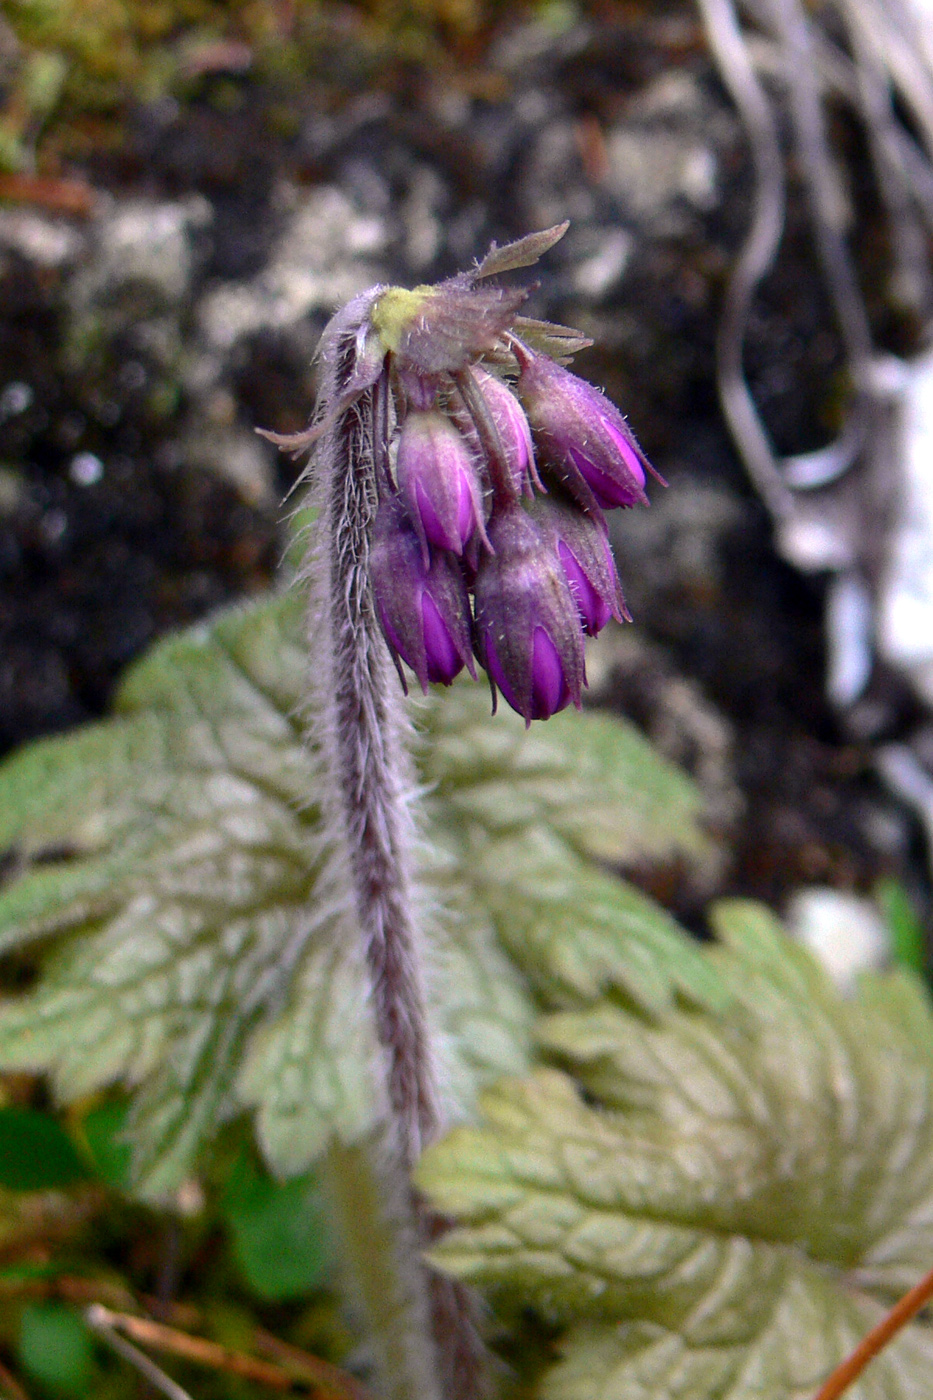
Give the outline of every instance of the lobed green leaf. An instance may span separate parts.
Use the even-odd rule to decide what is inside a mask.
[[[43,975],[33,991],[0,1007],[0,1067],[47,1070],[60,1100],[73,1100],[115,1083],[134,1090],[127,1130],[137,1191],[160,1200],[176,1189],[219,1124],[245,1107],[254,1109],[262,1148],[276,1171],[303,1172],[335,1132],[350,1143],[368,1131],[380,1110],[370,1074],[377,1057],[368,1010],[367,980],[344,897],[329,885],[327,836],[315,798],[320,782],[312,719],[302,713],[306,661],[301,598],[291,594],[237,609],[157,646],[124,680],[110,721],[26,748],[0,769],[0,813],[14,873],[0,893],[0,948],[38,947]],[[695,790],[627,727],[598,716],[562,716],[530,732],[510,713],[491,720],[481,688],[460,686],[415,707],[422,735],[418,753],[431,800],[423,869],[428,895],[431,1015],[446,1053],[445,1076],[454,1109],[467,1112],[480,1085],[526,1068],[533,1012],[531,986],[551,1005],[577,1005],[595,989],[614,988],[650,1010],[664,1006],[677,991],[700,999],[714,995],[708,969],[662,912],[591,865],[594,857],[619,863],[697,857],[705,850]]]
[[[543,825],[583,857],[621,866],[701,858],[710,848],[701,828],[702,798],[687,776],[660,758],[634,727],[602,714],[565,711],[527,730],[523,720],[505,707],[490,721],[488,693],[482,687],[465,680],[416,704],[416,712],[426,737],[420,765],[441,809],[443,825],[469,830],[478,826],[496,836],[512,836]]]
[[[88,1326],[75,1310],[57,1302],[28,1303],[21,1316],[17,1351],[19,1362],[29,1379],[41,1385],[44,1391],[55,1396],[73,1396],[77,1399],[88,1394],[94,1371],[93,1345]]]
[[[269,1301],[280,1301],[307,1295],[326,1279],[331,1263],[325,1209],[319,1184],[313,1176],[296,1177],[280,1183],[260,1171],[245,1151],[236,1158],[221,1200],[222,1213],[231,1232],[233,1257],[245,1283],[260,1297]]]
[[[574,1076],[554,1070],[506,1082],[483,1095],[484,1125],[458,1129],[429,1151],[418,1170],[420,1187],[459,1224],[432,1252],[438,1266],[514,1304],[532,1303],[566,1329],[563,1359],[542,1381],[547,1400],[679,1397],[786,1400],[816,1390],[821,1380],[898,1296],[926,1272],[933,1253],[933,1015],[903,975],[869,978],[854,999],[843,1000],[805,949],[785,938],[772,916],[758,906],[737,902],[718,906],[715,921],[723,943],[706,954],[731,994],[727,1013],[673,1004],[652,1023],[628,1008],[608,1002],[544,1018],[540,1041]],[[914,1323],[852,1394],[864,1400],[922,1400],[933,1361],[933,1329]]]
[[[652,1015],[670,1004],[676,993],[701,1004],[722,1005],[725,996],[720,980],[699,949],[664,909],[632,886],[604,872],[575,853],[546,825],[500,835],[478,826],[448,829],[446,839],[456,847],[455,871],[459,885],[450,892],[450,900],[465,911],[480,908],[491,918],[498,940],[546,1006],[584,1006],[603,993],[615,993]]]

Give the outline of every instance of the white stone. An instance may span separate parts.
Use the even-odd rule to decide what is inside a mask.
[[[791,898],[787,911],[788,931],[816,956],[840,990],[851,991],[860,972],[883,966],[888,959],[890,951],[889,936],[881,914],[869,899],[826,887],[813,887],[797,891]]]
[[[897,496],[897,514],[893,527],[888,562],[881,581],[878,606],[877,639],[879,652],[889,663],[906,673],[925,702],[933,704],[933,352],[912,363],[903,395],[901,472],[903,477]]]
[[[607,294],[622,278],[635,246],[634,237],[626,229],[610,230],[602,239],[596,252],[576,265],[573,281],[577,291],[586,296],[598,299]]]
[[[78,305],[86,305],[122,286],[138,283],[157,289],[169,304],[183,301],[188,291],[192,270],[191,228],[207,225],[213,215],[209,203],[201,195],[177,201],[134,199],[110,202],[98,218],[93,233],[93,256],[76,281],[74,293]]]
[[[381,220],[361,213],[337,187],[321,186],[306,194],[288,220],[267,267],[249,283],[225,283],[203,297],[199,310],[200,328],[210,348],[225,352],[243,337],[265,328],[287,328],[316,310],[329,312],[378,280],[378,274],[367,259],[383,249],[386,234]]]
[[[7,208],[0,210],[0,248],[4,247],[16,252],[30,262],[46,268],[58,267],[74,260],[80,254],[85,242],[84,236],[73,224],[62,219],[49,218],[28,209]]]

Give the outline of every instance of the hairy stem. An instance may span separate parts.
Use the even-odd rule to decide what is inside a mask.
[[[370,532],[377,504],[372,459],[372,399],[369,392],[337,422],[338,453],[329,488],[324,527],[329,546],[330,571],[328,609],[332,632],[332,695],[335,775],[342,801],[342,814],[353,893],[371,975],[378,1037],[387,1052],[388,1096],[402,1160],[409,1169],[439,1124],[438,1096],[427,1028],[424,991],[406,848],[410,843],[410,824],[405,805],[407,768],[390,659],[376,621],[369,583]]]
[[[439,1094],[426,1009],[423,967],[409,858],[414,832],[407,802],[412,791],[398,683],[375,614],[369,579],[370,540],[377,506],[377,459],[383,451],[385,385],[380,382],[334,419],[317,455],[320,530],[312,559],[317,625],[312,640],[312,659],[324,721],[325,755],[332,782],[331,815],[344,840],[345,870],[368,965],[377,1035],[383,1054],[386,1125],[372,1162],[378,1189],[358,1184],[348,1205],[356,1241],[361,1288],[375,1302],[383,1292],[389,1316],[367,1306],[373,1326],[393,1334],[381,1339],[384,1387],[393,1400],[474,1400],[481,1390],[480,1353],[468,1298],[461,1289],[427,1270],[419,1256],[439,1227],[410,1186],[410,1169],[440,1126]],[[352,374],[358,338],[352,327],[332,349],[331,394],[338,394]],[[376,1272],[366,1238],[380,1242]]]
[[[414,1396],[439,1397],[440,1391],[434,1347],[424,1341],[430,1330],[430,1308],[427,1289],[411,1265],[416,1253],[415,1220],[408,1206],[406,1184],[391,1180],[393,1174],[387,1171],[381,1141],[353,1147],[332,1143],[326,1158],[325,1182],[337,1225],[338,1243],[346,1274],[349,1298],[370,1338],[379,1388],[393,1400],[410,1400]],[[403,1185],[402,1199],[391,1199],[392,1188]]]

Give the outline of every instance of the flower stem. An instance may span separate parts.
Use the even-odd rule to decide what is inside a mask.
[[[386,1125],[372,1161],[380,1189],[363,1193],[354,1205],[356,1233],[371,1231],[374,1240],[393,1234],[381,1267],[393,1272],[393,1338],[382,1338],[385,1392],[395,1400],[475,1400],[481,1389],[480,1353],[467,1293],[427,1270],[419,1255],[439,1228],[410,1186],[410,1172],[423,1147],[438,1133],[441,1119],[436,1067],[427,1020],[423,968],[409,857],[414,831],[408,804],[413,789],[405,740],[405,721],[390,658],[375,613],[368,573],[372,527],[378,505],[375,462],[383,450],[385,384],[376,385],[335,418],[316,456],[318,499],[322,514],[311,565],[318,625],[312,635],[312,656],[323,721],[325,758],[331,782],[329,807],[346,857],[345,869],[368,966],[377,1036],[383,1052]],[[351,332],[335,346],[331,366],[331,402],[352,372],[355,338]],[[395,1302],[405,1299],[404,1321]]]
[[[340,797],[351,883],[371,976],[378,1038],[387,1052],[388,1096],[402,1160],[411,1169],[424,1143],[435,1135],[439,1122],[438,1095],[430,1049],[407,849],[412,832],[405,801],[410,784],[399,707],[390,658],[377,623],[369,583],[370,534],[377,505],[372,459],[373,397],[370,391],[334,425],[339,441],[324,522],[330,573],[327,606],[331,629],[332,761]]]
[[[336,1235],[345,1272],[350,1303],[370,1338],[379,1392],[390,1400],[408,1400],[425,1395],[435,1400],[441,1395],[437,1372],[437,1361],[430,1335],[430,1304],[417,1259],[416,1241],[412,1237],[414,1225],[406,1190],[401,1199],[392,1199],[392,1188],[405,1184],[387,1179],[382,1143],[372,1141],[354,1147],[332,1142],[325,1159],[325,1183],[336,1226]]]

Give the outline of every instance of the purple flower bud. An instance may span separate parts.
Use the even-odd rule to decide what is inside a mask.
[[[397,499],[386,499],[380,506],[374,528],[370,564],[374,598],[382,629],[394,657],[403,659],[413,670],[425,692],[430,681],[449,684],[465,665],[476,678],[471,654],[470,605],[464,580],[454,557],[443,551],[430,552],[427,565],[414,529]]]
[[[631,620],[624,601],[604,523],[601,517],[597,520],[569,504],[550,496],[536,499],[529,509],[534,519],[549,533],[577,605],[584,630],[589,636],[596,636],[612,616],[618,621]]]
[[[647,470],[652,470],[621,414],[600,391],[544,356],[532,356],[523,350],[520,357],[522,367],[517,386],[534,434],[545,456],[571,492],[588,505],[590,493],[597,503],[606,509],[648,502],[644,489]]]
[[[471,368],[472,377],[484,400],[503,454],[504,463],[512,479],[516,495],[533,495],[532,483],[541,487],[535,466],[531,433],[526,416],[517,398],[502,380],[477,364]]]
[[[468,447],[452,422],[441,412],[416,410],[409,413],[403,424],[398,445],[397,474],[400,492],[422,546],[423,557],[427,559],[428,545],[460,555],[477,527],[483,532],[481,492],[477,475]]]
[[[481,558],[475,585],[475,609],[478,656],[494,683],[508,703],[530,723],[532,719],[546,719],[572,701],[578,708],[585,677],[582,634],[577,606],[549,535],[515,503],[496,510],[489,524],[489,534],[495,553]]]

